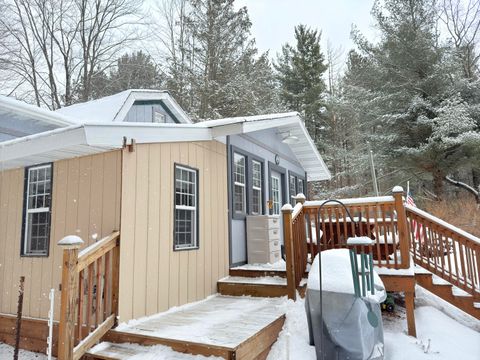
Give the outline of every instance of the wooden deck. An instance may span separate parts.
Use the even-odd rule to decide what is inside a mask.
[[[283,326],[285,318],[282,306],[285,300],[281,298],[257,298],[220,296],[211,297],[201,302],[192,304],[147,318],[121,325],[114,330],[110,330],[103,339],[106,343],[91,350],[88,354],[91,358],[106,359],[127,359],[137,353],[148,351],[145,347],[134,350],[121,343],[134,343],[145,346],[156,345],[166,345],[179,352],[209,356],[213,355],[228,359],[265,359],[270,348],[277,338]]]

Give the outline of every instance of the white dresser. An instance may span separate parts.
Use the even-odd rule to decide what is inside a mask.
[[[257,216],[247,216],[247,246],[248,262],[249,264],[262,263],[275,263],[281,259],[280,220],[279,216],[273,215],[259,215]]]

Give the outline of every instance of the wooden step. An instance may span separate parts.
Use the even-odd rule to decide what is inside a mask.
[[[217,281],[217,289],[219,293],[223,295],[236,296],[270,297],[281,297],[287,295],[287,282],[285,278],[268,276],[262,277],[250,277],[230,276]]]
[[[416,272],[415,277],[416,283],[439,297],[453,305],[472,316],[480,320],[480,308],[476,307],[475,305],[478,300],[471,295],[455,287],[443,279],[433,275],[432,273],[424,272]]]
[[[230,268],[229,273],[230,276],[245,277],[279,277],[286,278],[286,271],[284,270],[268,270],[252,269],[234,268]]]
[[[217,290],[221,295],[238,296],[269,297],[278,297],[287,296],[287,282],[286,278],[276,276],[276,277],[269,276],[253,277],[230,276],[217,281]],[[306,287],[305,278],[297,289],[301,297],[305,297]]]

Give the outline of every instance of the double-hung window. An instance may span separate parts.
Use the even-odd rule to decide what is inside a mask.
[[[234,158],[233,170],[234,184],[234,188],[233,205],[234,213],[239,214],[246,214],[246,157],[243,155],[234,152],[233,160]]]
[[[263,203],[262,196],[262,163],[253,159],[251,163],[252,165],[252,211],[251,211],[253,215],[258,215],[263,213],[262,204]]]
[[[293,175],[290,174],[289,177],[289,191],[292,205],[295,205],[295,198],[297,194],[297,178]]]
[[[295,205],[295,198],[297,194],[301,193],[305,194],[305,179],[299,175],[296,174],[292,172],[289,172],[289,188],[290,200],[292,205]]]
[[[198,248],[198,170],[179,165],[175,165],[175,231],[174,246],[175,250]]]
[[[46,164],[44,165],[34,166],[26,169],[25,192],[24,227],[22,250],[22,255],[39,256],[47,256],[49,248],[50,222],[52,178],[52,164]]]

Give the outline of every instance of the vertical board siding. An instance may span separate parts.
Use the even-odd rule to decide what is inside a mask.
[[[120,265],[120,317],[121,321],[153,314],[189,302],[200,300],[216,291],[216,281],[228,274],[227,194],[226,151],[224,144],[213,142],[150,144],[137,145],[134,153],[124,150],[122,180],[121,238],[122,246]],[[199,249],[173,252],[174,191],[174,166],[175,162],[198,169],[199,193]]]
[[[0,172],[0,313],[15,314],[17,309],[18,281],[20,276],[25,276],[25,287],[23,315],[30,317],[47,318],[49,307],[49,290],[55,288],[55,318],[59,319],[60,290],[62,257],[62,250],[56,243],[66,235],[79,235],[84,241],[86,246],[120,228],[120,189],[121,151],[115,151],[106,153],[59,161],[53,164],[53,189],[49,257],[20,257],[20,250],[22,235],[24,188],[24,169],[9,170]]]

